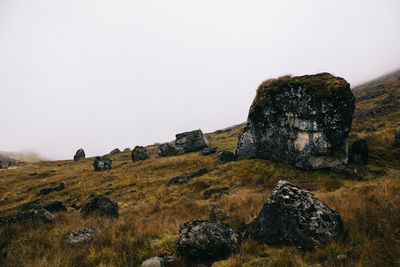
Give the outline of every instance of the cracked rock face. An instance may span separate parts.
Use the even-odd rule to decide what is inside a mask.
[[[176,139],[175,144],[176,154],[180,155],[181,154],[197,151],[199,151],[209,146],[209,142],[202,132],[201,130],[195,130],[193,131],[181,133],[176,135]]]
[[[342,234],[343,230],[343,221],[341,215],[337,212],[331,209],[321,202],[309,192],[298,188],[288,182],[280,180],[268,199],[264,204],[259,215],[249,224],[247,225],[246,236],[253,239],[264,242],[271,246],[291,245],[300,246],[304,248],[312,248],[316,246],[321,245]]]
[[[347,137],[351,129],[352,118],[354,110],[354,97],[350,89],[350,85],[343,79],[327,73],[294,77],[286,76],[273,80],[268,80],[261,84],[249,112],[247,123],[239,138],[236,153],[237,159],[248,158],[261,158],[292,163],[300,167],[313,169],[322,168],[329,168],[347,164],[348,159],[347,142]]]
[[[188,262],[211,263],[220,259],[224,259],[228,257],[233,253],[239,250],[242,240],[242,235],[236,229],[229,225],[217,222],[203,221],[191,221],[193,222],[188,222],[182,225],[179,230],[179,238],[177,242],[177,253]]]

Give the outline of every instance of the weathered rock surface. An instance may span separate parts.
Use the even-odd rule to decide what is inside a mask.
[[[110,170],[112,167],[112,160],[104,157],[96,157],[94,161],[93,166],[96,172],[97,171],[101,171]]]
[[[176,152],[178,155],[191,152],[199,151],[209,146],[209,142],[200,129],[188,132],[181,133],[176,135],[175,146]]]
[[[259,215],[249,224],[247,225],[246,236],[253,239],[260,241],[272,246],[291,245],[300,246],[304,248],[312,248],[319,245],[323,245],[331,239],[337,237],[343,233],[343,221],[341,215],[337,212],[332,210],[313,196],[310,192],[298,188],[288,182],[280,180],[268,199],[264,204]]]
[[[97,228],[89,227],[85,227],[71,233],[65,238],[65,241],[70,244],[88,243],[89,242],[92,240],[94,235],[98,232]]]
[[[81,160],[81,159],[85,159],[85,153],[83,149],[81,148],[77,150],[74,156],[74,160],[75,162]]]
[[[234,161],[235,159],[235,155],[231,151],[225,150],[220,150],[222,151],[218,151],[218,162],[221,164],[228,163],[226,162]]]
[[[394,143],[394,147],[396,148],[400,148],[400,131],[397,131],[395,134]]]
[[[42,209],[38,211],[36,215],[42,222],[47,223],[54,224],[56,220],[54,215],[45,209]]]
[[[53,187],[46,188],[42,189],[39,191],[39,195],[45,195],[50,193],[54,191],[60,191],[66,188],[66,182],[62,181],[60,184],[60,185]]]
[[[137,162],[135,161],[140,161],[148,159],[150,159],[150,155],[146,148],[142,146],[136,146],[133,150],[131,154],[132,161]]]
[[[211,211],[210,210],[209,221],[214,222],[221,222],[221,223],[225,221],[229,218],[229,213],[221,208],[219,205],[214,205]]]
[[[106,196],[102,195],[101,195],[94,198],[89,202],[82,208],[81,213],[85,216],[86,216],[94,212],[99,212],[101,216],[102,215],[115,218],[118,218],[118,204],[114,201],[109,200]]]
[[[369,149],[367,143],[364,139],[362,139],[357,141],[356,141],[352,144],[350,152],[350,160],[363,165],[367,164],[368,162]]]
[[[261,158],[292,163],[303,168],[328,168],[347,164],[348,159],[347,146],[347,138],[350,131],[354,109],[354,97],[347,82],[343,79],[327,73],[294,77],[287,76],[263,82],[257,90],[257,94],[250,109],[246,125],[239,138],[236,153],[237,159],[248,158]]]
[[[163,157],[172,156],[176,155],[176,152],[175,147],[174,147],[169,143],[165,143],[158,145],[158,156]]]
[[[191,221],[193,222],[188,222],[180,226],[179,233],[179,238],[177,242],[177,254],[185,260],[189,265],[196,262],[203,263],[211,263],[218,260],[227,258],[233,253],[238,251],[242,242],[242,235],[236,229],[229,225],[216,222],[204,221]]]
[[[208,171],[207,169],[203,168],[201,169],[200,169],[188,174],[176,176],[172,178],[167,182],[167,186],[173,185],[177,185],[186,183],[193,179],[193,178],[201,176],[207,173]]]
[[[117,154],[121,152],[120,149],[116,148],[112,150],[109,154],[109,155],[113,155]]]
[[[212,155],[210,154],[215,154],[217,151],[218,147],[206,147],[208,148],[204,148],[200,153],[200,155],[205,156]]]
[[[65,211],[67,211],[66,207],[63,203],[63,202],[59,200],[54,200],[56,201],[36,201],[26,204],[25,204],[21,207],[26,210],[32,209],[37,210],[45,209],[46,210],[50,212]]]

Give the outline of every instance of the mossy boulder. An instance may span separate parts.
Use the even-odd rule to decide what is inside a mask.
[[[334,76],[328,73],[321,74],[300,76],[295,77],[285,76],[263,82],[257,90],[257,94],[250,109],[246,125],[239,138],[236,153],[236,158],[261,158],[292,163],[300,167],[313,169],[334,167],[347,164],[348,159],[347,138],[350,131],[354,109],[354,97],[350,89],[350,85],[342,78]]]

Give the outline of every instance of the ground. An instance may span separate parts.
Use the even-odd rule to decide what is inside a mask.
[[[248,240],[243,244],[240,252],[224,261],[216,262],[214,266],[400,266],[400,149],[393,148],[394,132],[400,129],[400,110],[399,106],[400,88],[400,74],[374,84],[368,84],[354,91],[355,96],[361,100],[357,102],[353,129],[358,135],[350,138],[349,144],[361,138],[366,139],[371,149],[369,163],[365,166],[351,163],[348,169],[338,172],[328,170],[306,171],[287,164],[263,160],[243,160],[222,164],[217,164],[217,155],[201,156],[196,152],[178,156],[157,158],[155,145],[147,147],[151,153],[151,159],[141,162],[132,162],[128,151],[110,157],[113,161],[113,170],[95,173],[92,165],[94,157],[77,162],[70,160],[18,164],[12,169],[0,171],[0,216],[15,213],[23,204],[38,200],[62,200],[68,208],[68,212],[55,212],[56,223],[52,225],[30,222],[0,227],[0,264],[6,266],[136,266],[149,257],[159,255],[174,255],[179,226],[190,220],[207,219],[213,205],[218,204],[231,214],[227,223],[241,230],[258,214],[263,204],[278,181],[284,179],[312,192],[323,202],[343,215],[347,235],[341,240],[334,240],[326,246],[310,251],[304,251],[294,247],[274,248]],[[83,219],[78,209],[100,193],[118,202],[121,217],[117,220],[94,216]],[[71,246],[63,242],[66,234],[86,226],[98,228],[102,230],[89,245]],[[231,131],[206,134],[212,146],[234,151],[242,127]],[[174,176],[200,169],[207,168],[210,172],[184,185],[166,186],[167,181]],[[66,189],[43,196],[36,195],[44,187],[58,185],[62,180],[68,184]],[[229,193],[205,199],[204,194],[207,189],[229,187]],[[378,102],[387,97],[391,91],[394,96],[389,102]],[[348,259],[338,260],[337,255],[346,255]],[[371,95],[375,97],[361,99],[363,95]]]

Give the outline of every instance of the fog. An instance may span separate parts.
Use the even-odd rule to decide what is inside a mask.
[[[400,0],[354,1],[298,1],[237,1],[231,0],[175,1],[58,0],[0,0],[0,108],[1,116],[0,151],[33,150],[50,159],[71,159],[78,148],[84,148],[87,156],[102,155],[117,147],[121,149],[173,140],[176,133],[201,128],[205,133],[245,121],[257,87],[263,80],[288,74],[299,75],[326,71],[344,78],[353,85],[363,82],[400,67]]]

